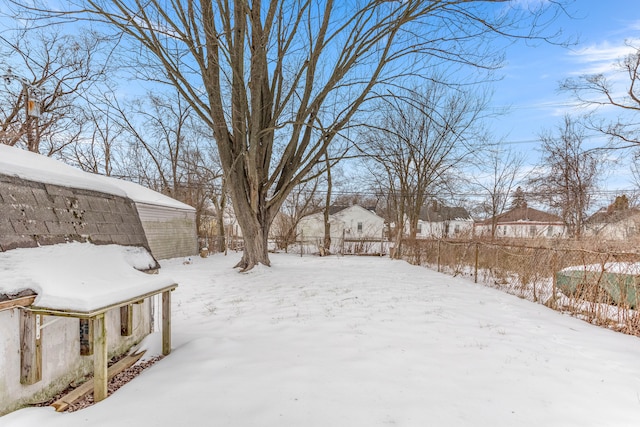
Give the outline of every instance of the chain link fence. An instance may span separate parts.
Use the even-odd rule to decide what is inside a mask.
[[[417,240],[404,243],[403,257],[413,264],[426,266],[447,274],[470,277],[477,283],[481,283],[575,316],[591,323],[640,337],[640,312],[636,311],[640,305],[640,254],[620,248],[608,248],[586,249],[597,247],[598,243],[565,241],[514,243],[502,243],[478,241]]]
[[[288,252],[304,254],[317,254],[326,255],[330,254],[349,255],[358,255],[383,256],[389,254],[389,242],[383,239],[363,238],[333,238],[328,252],[324,252],[324,237],[307,237],[303,240],[299,239],[288,248]]]

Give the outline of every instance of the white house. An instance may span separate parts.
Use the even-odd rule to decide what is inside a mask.
[[[473,231],[473,220],[469,213],[465,208],[459,207],[450,207],[436,203],[432,203],[421,209],[417,226],[416,238],[432,238],[430,239],[443,238],[470,237]],[[408,225],[405,231],[408,232]]]
[[[595,237],[606,240],[627,240],[633,238],[637,238],[640,231],[640,209],[634,208],[630,208],[622,210],[611,210],[603,208],[587,219],[585,223],[585,236]]]
[[[331,207],[329,212],[330,234],[333,246],[341,245],[346,241],[381,241],[384,237],[385,224],[384,219],[373,212],[358,205],[353,205],[349,207],[338,206]],[[323,212],[319,212],[299,220],[297,228],[298,240],[309,244],[320,245],[324,239],[324,216]]]
[[[565,226],[562,220],[559,216],[529,207],[525,205],[523,206],[514,208],[495,217],[478,222],[474,224],[474,235],[481,237],[490,237],[492,225],[495,219],[496,228],[495,233],[495,238],[551,238],[565,236]]]

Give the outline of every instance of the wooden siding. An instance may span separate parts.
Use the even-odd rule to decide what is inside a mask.
[[[158,259],[193,256],[198,254],[198,248],[195,218],[195,210],[190,210],[140,203],[136,203],[136,205],[149,246],[154,257]]]

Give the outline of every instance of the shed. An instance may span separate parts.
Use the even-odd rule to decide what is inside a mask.
[[[4,273],[0,280],[0,292],[5,295],[20,294],[27,290],[33,294],[28,301],[10,300],[0,311],[5,347],[10,352],[0,359],[3,375],[0,405],[0,414],[34,400],[44,399],[62,389],[81,372],[94,372],[94,400],[99,401],[107,397],[107,366],[109,355],[120,354],[150,331],[149,298],[162,293],[162,313],[163,355],[171,351],[170,324],[170,293],[178,286],[171,278],[160,275],[149,275],[142,271],[157,269],[157,263],[145,248],[119,245],[95,245],[91,243],[71,242],[34,248],[20,248],[0,253],[0,260]]]
[[[162,294],[164,353],[169,351],[170,292],[177,286],[170,278],[147,274],[143,271],[157,271],[159,266],[152,254],[135,204],[117,180],[86,173],[49,158],[4,145],[0,146],[0,325],[0,415],[23,405],[48,398],[91,371],[95,371],[95,399],[106,397],[106,355],[120,355],[147,335],[153,328],[154,295]]]
[[[178,257],[184,257],[196,255],[199,250],[198,246],[196,224],[196,212],[195,208],[152,190],[131,182],[104,177],[126,192],[127,196],[134,201],[139,216],[151,251],[155,258],[160,260]]]
[[[136,213],[142,223],[147,245],[156,259],[164,259],[197,255],[198,251],[195,208],[140,185],[127,181],[85,172],[48,157],[0,144],[0,175],[8,179],[38,182],[79,190],[94,191],[127,198],[134,202]],[[106,208],[99,207],[102,202],[95,200],[91,209],[99,208],[104,212],[90,217],[91,221],[111,220],[113,215],[119,215],[117,210],[105,215]],[[90,207],[77,205],[75,214],[80,215]],[[102,226],[105,234],[115,234],[112,226]],[[118,234],[130,234],[128,230],[118,230]],[[79,234],[86,234],[84,228]],[[129,243],[125,241],[117,243]]]

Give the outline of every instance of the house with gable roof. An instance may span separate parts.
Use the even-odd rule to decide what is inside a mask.
[[[330,234],[333,246],[343,245],[345,241],[383,241],[385,230],[385,221],[372,210],[356,205],[351,206],[330,206],[329,213]],[[324,212],[318,212],[300,220],[297,227],[297,239],[308,244],[321,245],[324,239]],[[337,248],[331,252],[338,252]],[[350,252],[348,248],[344,250]]]
[[[454,238],[469,237],[472,235],[474,222],[468,211],[462,207],[450,207],[434,201],[421,209],[417,226],[416,238],[429,238],[433,239],[442,238]]]
[[[331,240],[344,238],[351,239],[381,239],[385,228],[384,219],[376,214],[373,210],[370,210],[358,205],[350,206],[331,206],[329,210],[329,222],[331,226]],[[298,225],[298,236],[302,236],[304,240],[313,239],[324,239],[324,212],[319,212],[301,219]]]
[[[627,204],[621,207],[614,203],[608,207],[600,209],[591,216],[585,222],[585,236],[597,237],[606,240],[626,240],[638,237],[640,232],[640,209],[636,208],[630,208]]]
[[[494,222],[496,226],[495,238],[552,238],[563,237],[566,233],[566,229],[561,217],[557,215],[552,214],[530,207],[524,203],[494,217],[474,223],[474,235],[480,237],[491,237],[491,230]]]

